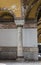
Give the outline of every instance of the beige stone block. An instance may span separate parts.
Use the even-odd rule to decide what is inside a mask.
[[[33,51],[38,51],[38,48],[36,47],[32,48],[30,48],[30,51],[35,52]]]

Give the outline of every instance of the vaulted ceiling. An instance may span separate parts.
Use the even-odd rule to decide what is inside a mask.
[[[5,8],[9,10],[12,10],[16,17],[21,17],[21,1],[19,0],[0,0],[0,8],[4,8],[5,10]]]
[[[41,6],[41,0],[25,0],[27,1],[23,0],[24,4],[24,7],[26,11],[25,13],[25,17],[28,19],[35,19],[37,16],[39,7]]]
[[[36,19],[39,6],[41,5],[41,0],[0,0],[0,8],[6,8],[13,11],[13,12],[17,18],[20,17],[24,17],[22,16],[23,14],[24,13],[25,18],[30,19]],[[22,12],[22,5],[24,8],[24,12]]]

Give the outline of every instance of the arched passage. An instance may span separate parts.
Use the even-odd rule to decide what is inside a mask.
[[[2,30],[0,29],[2,32],[0,32],[0,40],[2,40],[2,41],[0,41],[0,48],[3,49],[0,51],[0,59],[3,60],[5,59],[5,60],[15,60],[17,55],[16,54],[17,54],[17,48],[14,46],[14,42],[16,44],[16,41],[15,40],[16,39],[16,36],[15,35],[16,35],[16,29],[12,30],[11,29],[7,29],[8,27],[6,29],[2,29]],[[8,9],[6,9],[4,10],[4,9],[0,9],[0,22],[1,24],[4,23],[4,22],[7,23],[7,22],[10,23],[10,22],[13,22],[14,23],[14,13],[11,11],[8,10]],[[15,38],[13,39],[13,37]],[[7,34],[5,35],[5,34]],[[5,37],[3,38],[3,37]],[[4,40],[4,42],[3,41]],[[6,43],[4,44],[4,43]],[[4,25],[5,26],[5,25]],[[8,25],[7,25],[8,26]],[[11,26],[10,26],[11,27]],[[2,32],[3,32],[3,33]],[[4,35],[4,36],[3,36]],[[14,36],[15,36],[15,37]],[[1,42],[2,42],[2,43]],[[11,45],[11,46],[10,46]]]
[[[40,8],[37,19],[37,24],[38,36],[38,43],[41,43],[41,8]]]
[[[37,32],[38,42],[39,54],[41,54],[41,5],[38,12],[37,21],[37,31],[38,33]]]

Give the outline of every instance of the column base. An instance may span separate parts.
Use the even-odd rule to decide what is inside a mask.
[[[23,62],[24,60],[24,56],[18,56],[16,60],[20,62]]]

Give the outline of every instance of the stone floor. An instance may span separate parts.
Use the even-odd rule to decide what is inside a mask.
[[[36,61],[38,62],[34,61],[29,61],[31,62],[27,61],[25,62],[21,62],[9,61],[0,61],[0,65],[41,65],[41,61]]]

